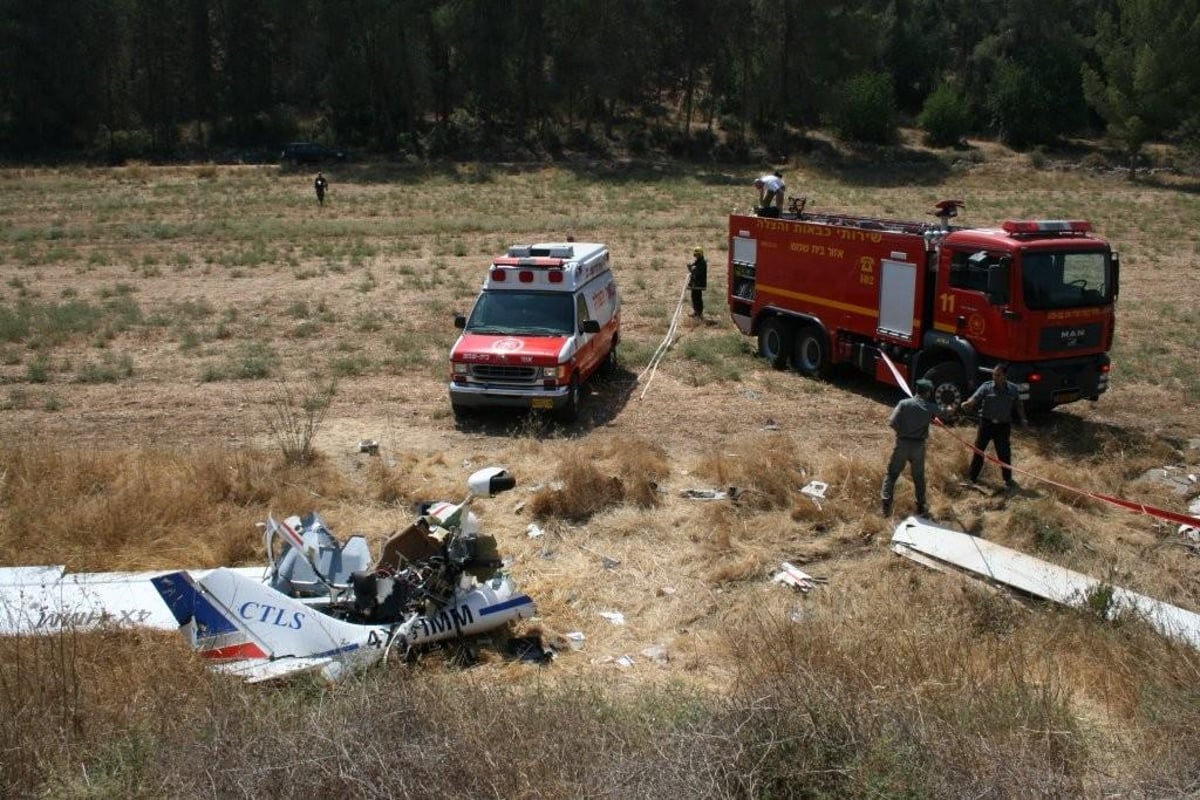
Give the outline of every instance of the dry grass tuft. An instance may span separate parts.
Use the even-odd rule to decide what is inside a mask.
[[[4,506],[0,513],[0,560],[8,564],[65,564],[76,570],[147,569],[186,566],[197,567],[244,563],[261,557],[255,526],[273,505],[285,509],[310,507],[315,497],[335,497],[348,491],[345,482],[329,464],[319,461],[306,467],[288,467],[261,453],[208,450],[198,452],[62,450],[28,447],[0,450],[0,470],[6,474]]]
[[[611,474],[605,475],[582,448],[575,447],[564,455],[556,472],[562,488],[544,487],[534,494],[529,504],[530,513],[537,519],[543,520],[554,518],[575,522],[586,521],[596,514],[621,503],[625,497],[625,486],[620,477]]]
[[[696,467],[696,473],[713,481],[717,487],[736,489],[739,507],[749,510],[759,511],[791,508],[796,490],[806,483],[809,473],[791,437],[775,433],[749,437],[739,442],[731,453],[714,453],[702,458]]]

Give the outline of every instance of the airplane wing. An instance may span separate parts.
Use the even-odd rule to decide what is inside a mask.
[[[359,668],[380,659],[390,636],[388,626],[357,624],[336,619],[307,604],[287,596],[260,582],[226,569],[217,569],[197,579],[184,571],[156,577],[152,581],[188,642],[203,657],[211,660],[222,670],[252,680],[264,680],[301,671],[320,670],[325,677],[336,678],[345,670]]]
[[[0,635],[29,635],[58,633],[67,630],[86,630],[104,627],[135,627],[174,630],[177,624],[151,583],[152,579],[171,571],[84,573],[68,573],[64,566],[0,567]],[[262,581],[266,576],[262,567],[251,567],[233,570],[248,579]],[[208,575],[211,569],[192,572],[198,576]]]

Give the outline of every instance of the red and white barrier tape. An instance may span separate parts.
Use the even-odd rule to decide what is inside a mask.
[[[1200,518],[1159,508],[1152,506],[1072,486],[1040,476],[1005,463],[998,458],[976,448],[972,442],[968,442],[951,431],[941,421],[935,419],[937,425],[962,444],[988,461],[1038,481],[1061,489],[1104,502],[1138,513],[1144,514],[1183,525],[1200,528]],[[913,392],[890,358],[880,350],[880,355],[901,389],[909,396],[913,396]]]

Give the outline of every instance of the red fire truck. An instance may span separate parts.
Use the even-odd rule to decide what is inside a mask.
[[[963,400],[999,361],[1009,363],[1009,379],[1018,385],[1028,409],[1044,409],[1081,399],[1095,400],[1107,389],[1119,273],[1119,255],[1082,220],[1010,220],[995,228],[965,228],[949,224],[964,203],[953,199],[936,204],[937,221],[915,222],[841,214],[806,212],[803,198],[794,198],[790,210],[774,217],[734,214],[729,219],[728,299],[733,320],[742,333],[757,337],[759,353],[778,369],[789,365],[809,376],[825,376],[835,364],[849,364],[887,384],[898,385],[881,354],[886,353],[906,381],[930,378],[939,402],[949,404]]]

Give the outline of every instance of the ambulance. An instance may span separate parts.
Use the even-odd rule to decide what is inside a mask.
[[[513,246],[490,264],[480,293],[469,315],[455,315],[455,326],[463,331],[451,350],[450,400],[456,418],[478,408],[505,407],[553,411],[564,421],[574,421],[578,415],[583,385],[599,370],[615,370],[620,331],[620,299],[612,271],[607,245],[597,243],[565,242]]]

